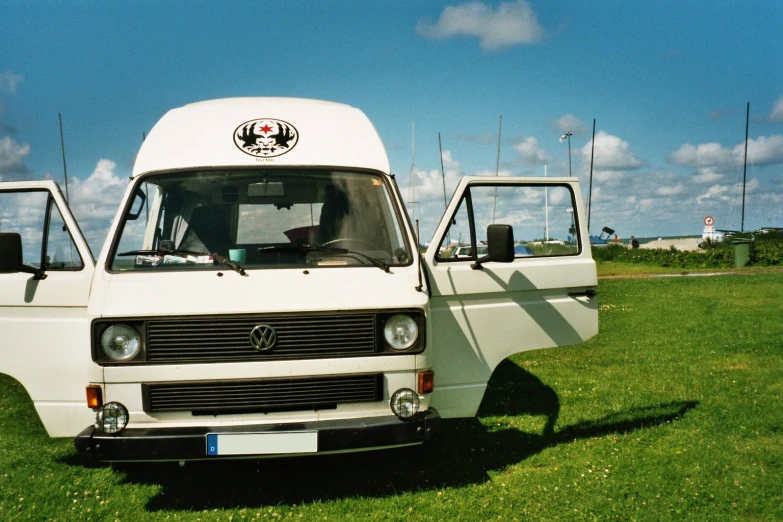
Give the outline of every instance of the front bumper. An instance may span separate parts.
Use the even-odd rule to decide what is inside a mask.
[[[382,417],[284,424],[235,426],[218,428],[210,427],[128,429],[117,435],[107,435],[91,426],[82,431],[74,440],[78,455],[86,462],[214,460],[222,457],[207,454],[207,434],[213,433],[224,434],[293,433],[317,432],[317,453],[325,453],[345,451],[358,451],[422,443],[434,437],[440,423],[440,416],[435,409],[430,408],[409,421],[388,416]],[[271,456],[262,452],[231,456],[231,458],[258,458]]]

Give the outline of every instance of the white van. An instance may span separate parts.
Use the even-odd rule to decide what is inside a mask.
[[[378,133],[361,111],[343,104],[286,98],[241,98],[200,102],[170,111],[154,127],[140,149],[128,187],[99,256],[95,260],[58,186],[53,181],[0,182],[0,371],[22,383],[51,437],[74,437],[78,455],[89,461],[193,460],[369,450],[424,443],[437,431],[440,419],[475,416],[493,369],[508,355],[527,350],[580,343],[598,333],[595,271],[576,178],[474,177],[461,180],[425,254],[421,253]],[[565,236],[575,223],[577,239],[557,255],[514,257],[514,243],[539,237],[548,215],[549,232]],[[487,241],[487,256],[441,258],[440,250],[454,240],[474,246]]]

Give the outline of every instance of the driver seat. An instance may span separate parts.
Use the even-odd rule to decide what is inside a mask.
[[[345,219],[350,213],[350,206],[347,195],[342,190],[329,186],[319,219],[319,225],[315,240],[317,244],[321,245],[327,242],[340,238]]]
[[[201,206],[194,209],[188,227],[178,247],[179,249],[212,254],[217,252],[225,255],[226,245],[230,244],[230,229],[228,217],[223,209],[213,206]]]

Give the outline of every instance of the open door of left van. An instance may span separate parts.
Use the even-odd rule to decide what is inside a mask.
[[[0,373],[9,375],[21,383],[29,394],[50,436],[73,436],[94,420],[94,414],[85,404],[85,387],[89,380],[89,371],[93,367],[87,307],[94,266],[92,254],[57,184],[53,181],[0,182]]]

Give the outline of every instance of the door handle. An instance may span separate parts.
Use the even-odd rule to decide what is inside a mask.
[[[594,298],[597,294],[597,293],[595,289],[586,289],[588,290],[573,292],[569,292],[568,295],[570,297],[581,297],[585,296],[589,298]]]

